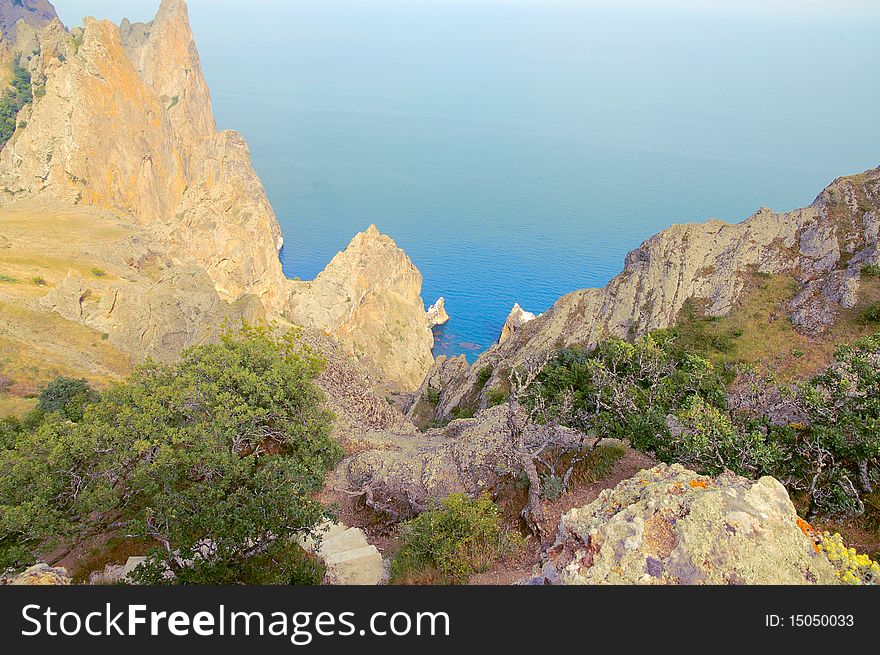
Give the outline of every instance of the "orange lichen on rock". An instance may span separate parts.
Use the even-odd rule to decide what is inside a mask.
[[[709,483],[703,480],[698,480],[694,479],[696,480],[691,480],[689,484],[692,489],[706,489],[709,487]]]
[[[819,544],[820,535],[813,526],[802,518],[798,517],[796,522],[798,527],[803,533],[803,534],[811,539],[813,548],[817,554],[821,551]]]

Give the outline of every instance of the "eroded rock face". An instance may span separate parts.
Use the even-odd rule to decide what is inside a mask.
[[[659,465],[619,484],[614,490],[606,490],[590,505],[572,510],[561,518],[556,543],[545,552],[546,564],[537,581],[555,584],[838,584],[838,578],[827,556],[819,552],[804,529],[783,485],[769,476],[755,482],[728,473],[713,479],[699,475],[679,465]]]
[[[379,367],[393,386],[414,390],[433,361],[430,322],[443,319],[442,306],[429,318],[421,298],[421,274],[393,241],[373,228],[356,238],[313,283],[295,283],[284,278],[278,254],[283,242],[277,220],[251,162],[247,145],[239,133],[217,131],[184,0],[163,0],[154,21],[145,23],[86,20],[84,27],[68,32],[57,19],[39,28],[19,21],[16,44],[2,43],[0,65],[17,53],[32,74],[35,101],[21,112],[19,128],[0,154],[0,206],[23,202],[50,200],[109,213],[137,226],[162,263],[163,277],[135,285],[69,278],[40,307],[106,332],[127,352],[171,358],[210,332],[209,321],[243,314],[282,318],[335,335],[357,357]]]
[[[172,257],[183,264],[202,266],[224,299],[231,302],[246,294],[257,295],[269,311],[280,311],[286,301],[287,287],[276,252],[281,244],[279,228],[240,135],[216,132],[207,87],[203,79],[184,3],[180,0],[163,0],[158,15],[133,46],[130,24],[126,30],[127,46],[120,28],[109,22],[86,19],[82,36],[68,39],[73,45],[67,52],[41,51],[46,93],[36,97],[24,128],[19,130],[0,155],[0,179],[4,188],[0,202],[43,194],[75,204],[93,206],[135,219],[140,225],[151,226]]]
[[[421,296],[422,275],[402,250],[388,237],[380,233],[374,225],[367,230],[357,235],[346,249],[338,254],[314,281],[295,284],[286,314],[291,321],[323,329],[348,345],[352,354],[375,362],[391,379],[397,381],[407,390],[416,389],[433,362],[433,338]]]
[[[227,322],[234,324],[241,318],[253,324],[265,319],[265,312],[257,297],[244,297],[229,305],[221,299],[203,270],[196,267],[170,267],[159,272],[155,280],[142,278],[136,282],[120,280],[87,279],[78,271],[71,271],[62,282],[37,303],[39,310],[55,313],[68,320],[83,324],[107,335],[111,343],[139,361],[149,357],[163,361],[173,361],[185,348],[216,339]]]
[[[469,391],[467,384],[471,370],[465,354],[455,357],[438,356],[429,370],[418,390],[406,408],[406,414],[418,427],[425,427],[438,416],[449,416],[453,408],[464,405],[464,399],[455,393]]]
[[[21,20],[36,28],[40,28],[58,18],[54,6],[47,0],[0,0],[0,33],[4,39],[14,36],[16,24]]]

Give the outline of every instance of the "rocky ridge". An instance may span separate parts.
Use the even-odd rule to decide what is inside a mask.
[[[481,356],[465,373],[455,360],[437,360],[427,377],[451,381],[440,389],[441,401],[433,418],[448,418],[457,407],[485,408],[490,390],[505,386],[507,372],[527,359],[572,346],[590,347],[607,336],[630,337],[675,325],[685,302],[697,301],[707,316],[725,316],[750,287],[756,275],[789,275],[795,279],[799,291],[785,309],[797,331],[817,336],[834,324],[839,314],[857,305],[863,266],[880,263],[877,238],[880,231],[880,167],[858,175],[840,178],[827,187],[809,207],[780,214],[764,208],[743,222],[735,225],[716,220],[700,224],[675,225],[654,236],[628,255],[624,270],[603,289],[580,290],[559,299],[547,313],[522,325]],[[479,379],[481,370],[493,371],[489,381]]]

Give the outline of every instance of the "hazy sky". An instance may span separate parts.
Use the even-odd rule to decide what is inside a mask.
[[[547,5],[569,5],[583,7],[624,8],[679,11],[719,12],[741,14],[791,14],[795,15],[814,14],[868,14],[880,17],[880,2],[876,0],[374,0],[386,4],[397,2],[431,4],[492,4],[500,6],[514,4]],[[119,21],[123,16],[143,21],[151,18],[159,4],[159,0],[128,0],[124,3],[114,0],[54,0],[55,5],[64,22],[70,26],[79,24],[83,16],[89,15]],[[309,5],[356,4],[368,6],[372,0],[249,0],[247,5]],[[242,5],[241,0],[188,0],[189,7],[202,13],[217,5]]]

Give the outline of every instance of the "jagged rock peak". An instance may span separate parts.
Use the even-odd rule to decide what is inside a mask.
[[[525,324],[537,318],[537,315],[526,311],[516,302],[507,318],[503,327],[498,343],[500,344],[505,342]]]
[[[202,76],[184,2],[166,0],[149,28],[86,18],[81,36],[62,60],[47,53],[43,58],[55,62],[45,78],[45,94],[35,100],[26,120],[0,154],[0,205],[31,196],[48,196],[72,204],[102,208],[153,229],[173,260],[204,267],[223,299],[232,302],[246,294],[258,295],[268,310],[280,313],[287,300],[287,288],[277,253],[281,243],[280,227],[252,165],[245,141],[235,132],[216,133],[208,88]]]
[[[416,390],[433,362],[433,338],[421,296],[422,276],[405,252],[390,238],[371,225],[367,230],[356,235],[345,250],[337,254],[313,282],[294,285],[287,314],[292,321],[321,328],[346,343],[355,356],[368,358],[378,365],[391,380],[399,381],[406,390]]]
[[[166,107],[173,123],[183,139],[191,143],[197,138],[211,136],[216,130],[209,90],[202,73],[200,59],[190,24],[187,6],[183,0],[163,0],[154,20],[149,23],[130,23],[126,18],[120,26],[121,38],[126,51],[145,83],[150,87]]]
[[[13,38],[18,21],[23,20],[34,28],[39,29],[58,18],[55,8],[49,0],[0,0],[0,32],[4,39]]]

